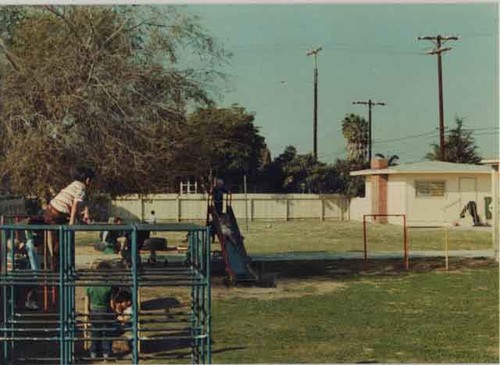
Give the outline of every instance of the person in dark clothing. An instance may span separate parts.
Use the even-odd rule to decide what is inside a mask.
[[[225,188],[224,183],[222,179],[217,179],[216,183],[212,190],[212,196],[216,213],[220,216],[223,212],[223,208],[224,194],[228,194],[228,190]]]

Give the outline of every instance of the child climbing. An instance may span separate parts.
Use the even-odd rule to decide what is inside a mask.
[[[113,296],[113,288],[110,286],[95,286],[86,288],[87,304],[87,313],[89,313],[91,335],[90,358],[95,359],[99,353],[106,360],[112,353],[112,342],[108,339],[112,331],[112,309],[116,307]],[[101,261],[95,269],[102,270],[103,279],[106,280],[106,272],[111,273],[111,265],[106,261]]]

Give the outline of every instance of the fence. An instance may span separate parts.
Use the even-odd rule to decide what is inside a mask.
[[[279,219],[286,220],[310,218],[324,220],[328,219],[337,220],[349,220],[349,199],[343,196],[335,194],[329,195],[301,194],[232,194],[232,206],[236,216],[240,219],[258,220],[263,219]],[[159,194],[143,198],[136,196],[125,196],[112,201],[109,215],[122,217],[129,220],[142,220],[149,215],[150,211],[154,210],[158,221],[182,221],[205,220],[207,210],[207,196],[203,194],[187,194],[183,195],[173,194]]]

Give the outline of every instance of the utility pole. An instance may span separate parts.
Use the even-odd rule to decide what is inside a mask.
[[[314,56],[314,96],[313,119],[313,155],[314,161],[317,161],[317,105],[318,83],[318,78],[317,57],[318,53],[322,50],[322,47],[320,46],[306,53],[306,56]]]
[[[372,164],[371,163],[372,155],[372,106],[378,105],[383,106],[387,105],[386,104],[385,102],[376,102],[370,99],[367,101],[355,101],[351,103],[353,104],[368,105],[368,111],[369,109],[368,118],[368,146],[369,144],[368,153],[368,163]]]
[[[460,39],[456,36],[447,36],[438,35],[434,36],[430,36],[418,37],[417,40],[426,40],[430,41],[434,44],[435,48],[426,53],[432,55],[437,55],[438,69],[438,86],[439,108],[439,122],[440,144],[440,157],[443,162],[446,158],[445,143],[444,128],[445,130],[444,121],[443,92],[442,77],[442,59],[441,54],[452,49],[451,47],[441,47],[445,42],[451,40],[456,40]]]

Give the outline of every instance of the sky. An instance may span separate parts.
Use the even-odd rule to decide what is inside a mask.
[[[351,104],[356,100],[372,100],[386,102],[387,106],[374,106],[372,112],[373,154],[398,155],[401,163],[421,161],[431,149],[430,144],[439,142],[437,56],[424,54],[434,46],[430,41],[416,41],[417,36],[437,35],[458,35],[461,39],[446,43],[453,49],[443,54],[444,113],[446,129],[454,128],[454,116],[464,117],[464,128],[473,129],[480,155],[485,158],[493,158],[499,155],[499,88],[498,5],[494,3],[418,4],[234,4],[186,5],[188,11],[201,17],[201,25],[234,56],[223,70],[229,76],[218,104],[222,107],[237,103],[256,115],[255,124],[259,127],[274,158],[289,145],[295,146],[300,154],[311,153],[313,148],[313,58],[306,56],[307,51],[320,45],[323,49],[318,56],[319,83],[318,98],[318,159],[330,163],[346,155],[345,141],[341,132],[341,121],[347,113],[355,113],[368,118],[368,106]]]

